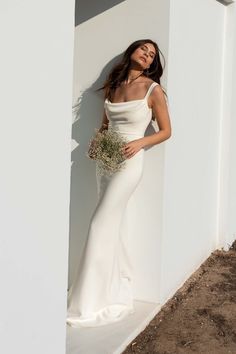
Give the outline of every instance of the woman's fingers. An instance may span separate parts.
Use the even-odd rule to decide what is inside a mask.
[[[136,150],[131,146],[127,144],[124,148],[124,152],[127,157],[132,157],[136,152]]]

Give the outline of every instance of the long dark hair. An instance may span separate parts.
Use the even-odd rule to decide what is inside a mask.
[[[154,81],[161,85],[160,79],[163,73],[165,66],[165,60],[164,56],[158,46],[156,42],[155,42],[150,39],[140,39],[142,40],[137,40],[129,45],[130,46],[126,49],[120,62],[113,67],[102,87],[97,90],[104,90],[104,99],[108,98],[111,102],[114,91],[116,88],[120,86],[123,81],[127,80],[131,61],[130,62],[130,58],[133,52],[139,47],[147,43],[151,43],[154,47],[156,51],[156,54],[153,61],[148,70],[144,70],[143,74],[147,77],[151,78]],[[162,56],[164,61],[164,66],[162,66],[160,58],[160,52]],[[164,94],[167,96],[164,89],[163,90]]]

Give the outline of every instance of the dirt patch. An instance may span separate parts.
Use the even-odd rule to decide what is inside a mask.
[[[161,310],[149,324],[130,344],[122,354],[138,353],[155,354],[236,354],[236,240],[228,251],[218,250],[214,251],[211,255],[162,308]]]

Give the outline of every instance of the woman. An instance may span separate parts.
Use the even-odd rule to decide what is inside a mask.
[[[159,49],[156,43],[149,39],[135,41],[127,48],[120,63],[113,68],[103,87],[105,93],[104,112],[102,123],[100,130],[113,128],[121,133],[128,141],[124,148],[126,159],[125,168],[110,176],[97,174],[98,190],[98,202],[90,222],[88,235],[81,263],[68,294],[68,311],[67,322],[70,326],[79,327],[90,327],[99,326],[119,321],[134,312],[132,289],[132,269],[129,258],[129,252],[126,242],[126,236],[121,227],[128,201],[141,179],[143,169],[144,147],[151,145],[159,144],[171,136],[171,125],[165,98],[160,82],[160,78],[163,72],[159,54]],[[154,115],[160,130],[154,134],[143,137],[146,129],[151,120]]]

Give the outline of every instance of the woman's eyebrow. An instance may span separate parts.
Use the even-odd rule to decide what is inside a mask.
[[[144,47],[148,49],[148,48],[144,43]],[[155,55],[155,52],[151,51],[150,52]]]

